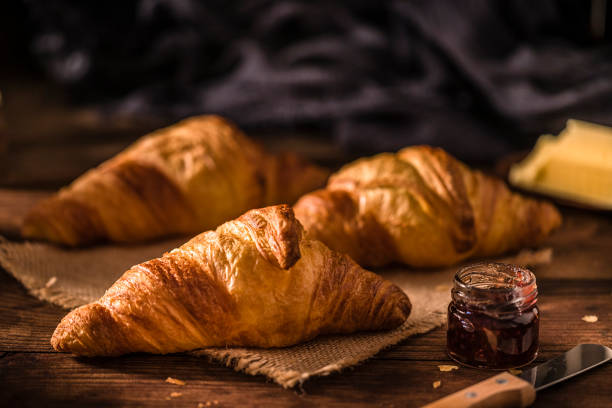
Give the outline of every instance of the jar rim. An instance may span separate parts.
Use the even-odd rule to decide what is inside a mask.
[[[535,274],[528,269],[517,265],[494,262],[478,262],[478,263],[467,265],[459,269],[455,274],[454,279],[454,283],[461,288],[472,291],[495,291],[500,292],[509,291],[513,291],[517,288],[525,288],[530,286],[535,283],[536,279]],[[474,272],[478,272],[480,277],[491,278],[490,280],[481,280],[477,282],[467,282],[463,279]],[[499,275],[505,273],[506,275],[503,280],[499,280]],[[514,275],[506,273],[511,271]],[[498,275],[495,280],[494,274]],[[520,278],[517,274],[520,274]]]
[[[451,294],[453,301],[457,304],[462,304],[471,309],[480,311],[496,316],[506,315],[515,311],[525,310],[536,304],[538,293],[535,274],[528,269],[517,265],[488,262],[481,262],[460,268],[455,274],[454,285]]]

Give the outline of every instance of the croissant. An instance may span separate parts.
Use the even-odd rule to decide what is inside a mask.
[[[377,275],[363,269],[347,256],[330,250],[324,244],[305,235],[290,206],[281,205],[252,210],[212,231],[205,232],[161,257],[132,267],[96,302],[77,308],[64,317],[54,332],[51,342],[55,349],[81,355],[119,355],[132,352],[169,353],[214,346],[284,347],[308,340],[320,334],[390,329],[400,326],[410,314],[411,306],[408,297],[396,286]]]
[[[328,174],[323,169],[308,163],[291,154],[273,156],[265,152],[232,124],[217,116],[197,116],[146,135],[118,155],[82,175],[71,184],[37,206],[27,215],[22,228],[22,235],[26,238],[40,239],[70,246],[80,246],[100,241],[129,242],[142,241],[167,235],[200,233],[238,216],[247,210],[268,205],[293,202],[303,194],[323,185]]]
[[[362,266],[381,266],[394,262],[420,267],[434,267],[451,265],[471,257],[493,256],[523,247],[536,245],[561,223],[560,212],[551,204],[512,193],[502,181],[471,169],[441,149],[427,146],[416,146],[403,149],[396,154],[386,153],[358,160],[345,166],[330,177],[327,187],[304,196],[294,205],[296,216],[311,236],[320,240],[334,250],[348,254]]]

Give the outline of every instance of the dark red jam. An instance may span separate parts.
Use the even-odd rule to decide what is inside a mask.
[[[452,293],[452,300],[448,309],[447,349],[451,358],[464,365],[483,368],[504,369],[523,366],[534,360],[537,354],[539,341],[539,311],[536,305],[537,299],[537,288],[535,276],[529,270],[513,265],[490,263],[480,263],[463,268],[457,272]]]

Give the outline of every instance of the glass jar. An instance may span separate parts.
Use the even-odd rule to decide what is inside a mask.
[[[539,311],[536,305],[538,292],[534,274],[527,269],[514,265],[495,263],[479,263],[462,268],[455,275],[451,302],[448,308],[447,350],[450,357],[457,362],[469,366],[483,368],[504,369],[523,366],[533,361],[537,355],[539,340]]]

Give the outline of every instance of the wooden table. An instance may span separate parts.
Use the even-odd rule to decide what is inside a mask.
[[[450,363],[445,351],[445,328],[405,341],[357,367],[327,377],[311,379],[296,390],[285,390],[261,377],[252,377],[202,359],[180,354],[163,356],[137,355],[105,359],[80,359],[54,352],[48,343],[54,328],[67,311],[29,296],[21,285],[0,269],[0,406],[183,406],[187,407],[268,406],[342,406],[361,405],[405,407],[419,406],[490,376],[493,372],[464,368],[450,372],[439,372],[437,365]],[[19,77],[4,82],[2,90],[4,104],[0,110],[0,186],[16,188],[58,188],[87,169],[116,153],[145,132],[162,124],[146,121],[109,119],[92,110],[65,106],[64,92],[50,84]],[[539,362],[551,358],[581,342],[591,342],[612,345],[612,219],[610,214],[596,214],[565,209],[565,226],[549,242],[555,250],[552,263],[537,269],[542,318]],[[535,407],[611,407],[612,363],[593,370],[568,382],[540,392]],[[300,136],[291,130],[277,135],[262,134],[261,142],[271,150],[292,149],[331,168],[355,158],[325,137]],[[31,192],[0,190],[0,234],[16,238],[21,218],[33,200],[44,195]],[[588,314],[599,315],[598,323],[583,323],[581,317]],[[163,382],[170,376],[187,382],[183,387]],[[432,382],[442,380],[441,388],[433,389]],[[181,396],[169,397],[176,391]]]
[[[412,338],[358,366],[330,376],[312,379],[299,388],[287,391],[259,376],[252,377],[200,358],[179,354],[160,356],[140,354],[116,358],[78,358],[54,352],[48,342],[54,329],[66,310],[31,297],[20,284],[5,272],[0,271],[0,406],[179,406],[183,407],[274,406],[340,406],[369,405],[387,407],[408,407],[419,406],[491,376],[494,372],[461,367],[453,372],[440,372],[437,365],[451,363],[445,352],[445,328],[439,328],[425,335]],[[561,231],[554,235],[549,242],[554,251],[552,262],[537,269],[541,314],[541,345],[537,363],[549,359],[579,343],[599,343],[612,346],[612,219],[609,214],[597,214],[564,208],[565,223]],[[612,364],[608,364],[538,394],[536,407],[612,406]],[[0,190],[0,224],[16,227],[34,194]],[[168,376],[187,382],[184,386],[172,385],[164,381]],[[598,315],[599,322],[588,323],[581,320],[583,315]],[[442,387],[434,389],[431,383],[441,379]]]

